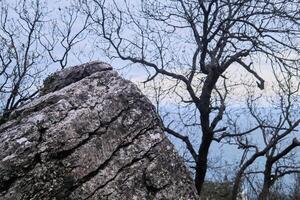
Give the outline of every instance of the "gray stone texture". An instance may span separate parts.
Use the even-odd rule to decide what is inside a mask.
[[[93,62],[69,68],[53,74],[46,79],[40,97],[13,112],[8,121],[0,126],[0,200],[7,200],[46,200],[50,199],[79,200],[85,199],[96,200],[151,200],[194,200],[198,199],[189,173],[172,145],[159,127],[159,121],[153,106],[134,84],[122,78],[107,64],[100,62]]]

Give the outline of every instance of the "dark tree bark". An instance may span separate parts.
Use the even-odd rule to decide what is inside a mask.
[[[269,200],[270,196],[270,188],[272,184],[271,182],[272,178],[271,174],[272,172],[272,163],[268,160],[267,159],[265,166],[265,170],[263,174],[264,178],[263,182],[263,186],[260,194],[259,195],[259,200]]]
[[[214,137],[213,129],[210,126],[210,119],[209,119],[211,111],[210,108],[211,95],[216,83],[217,82],[220,75],[219,74],[212,71],[210,72],[209,72],[207,77],[204,83],[202,91],[200,98],[200,109],[202,136],[200,147],[198,153],[198,157],[196,163],[196,167],[195,184],[199,194],[201,194],[201,190],[203,186],[204,181],[207,170],[207,164],[208,160],[209,149]]]

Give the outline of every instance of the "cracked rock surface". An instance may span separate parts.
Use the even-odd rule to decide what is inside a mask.
[[[10,116],[10,120],[0,126],[0,200],[46,200],[50,199],[77,200],[87,199],[92,200],[152,200],[194,200],[198,199],[190,176],[181,159],[175,151],[173,146],[165,136],[159,126],[159,122],[153,106],[134,84],[122,78],[107,64],[99,62],[92,62],[55,73],[46,79],[40,97],[18,109]]]

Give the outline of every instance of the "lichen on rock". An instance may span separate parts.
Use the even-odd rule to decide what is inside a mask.
[[[159,121],[153,106],[134,84],[120,77],[108,64],[101,62],[92,62],[63,70],[52,75],[46,79],[40,97],[14,111],[7,122],[0,126],[0,199],[11,200],[31,199],[36,200],[45,199],[68,199],[72,200],[83,199],[113,199],[163,200],[174,199],[191,200],[198,199],[191,177],[184,164],[159,126]]]

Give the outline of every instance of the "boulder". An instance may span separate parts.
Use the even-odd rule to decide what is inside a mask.
[[[93,62],[73,67],[55,73],[46,79],[40,96],[34,100],[14,111],[7,122],[0,126],[0,200],[46,200],[50,199],[77,200],[85,199],[94,200],[151,200],[178,200],[194,200],[198,199],[191,177],[182,160],[175,151],[174,147],[166,137],[160,127],[160,123],[153,106],[134,84],[120,77],[108,64],[101,62]]]

